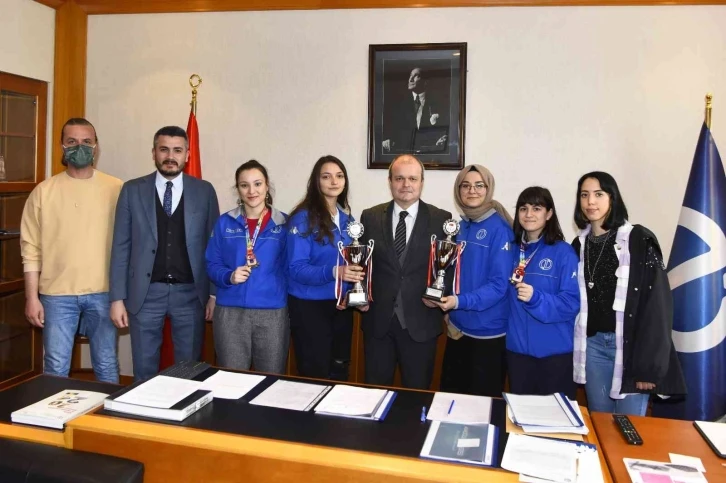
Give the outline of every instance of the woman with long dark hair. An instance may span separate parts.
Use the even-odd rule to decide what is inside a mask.
[[[574,400],[576,396],[576,386],[572,378],[573,364],[572,359],[574,324],[580,305],[577,278],[577,257],[571,246],[565,242],[551,194],[545,187],[527,187],[518,197],[514,222],[514,241],[511,252],[511,283],[508,293],[510,311],[506,341],[510,391],[516,394],[531,394],[544,395],[561,392]]]
[[[572,244],[579,256],[578,277],[581,305],[575,328],[574,349],[574,378],[576,383],[584,383],[590,411],[645,415],[650,394],[685,394],[686,387],[671,337],[672,325],[672,297],[659,243],[655,235],[645,227],[628,223],[628,212],[616,182],[610,174],[596,171],[583,175],[578,182],[574,221],[582,231]]]
[[[289,341],[289,323],[287,307],[287,285],[285,273],[286,241],[285,214],[274,208],[269,177],[266,168],[256,160],[249,160],[235,171],[235,184],[238,197],[238,207],[220,216],[207,245],[206,255],[208,275],[217,288],[217,299],[213,318],[215,348],[219,366],[247,370],[251,365],[258,371],[273,373],[284,373]]]
[[[346,283],[341,287],[339,282],[355,282],[363,279],[363,270],[357,266],[347,266],[339,256],[337,244],[341,240],[345,246],[352,242],[345,229],[352,220],[348,199],[349,184],[346,168],[338,158],[328,155],[320,158],[314,166],[308,182],[305,198],[293,209],[288,225],[288,267],[289,275],[288,302],[292,335],[294,344],[298,373],[303,376],[347,381],[350,359],[352,328],[352,310],[338,305],[336,292],[347,290]]]

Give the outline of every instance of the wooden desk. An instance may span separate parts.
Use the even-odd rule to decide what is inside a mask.
[[[266,481],[285,482],[313,481],[322,483],[343,482],[478,482],[485,481],[494,483],[518,481],[518,475],[503,470],[437,462],[429,460],[281,441],[132,420],[94,414],[80,417],[69,424],[67,430],[71,434],[69,448],[91,451],[133,459],[145,463],[145,482],[186,482],[209,481],[220,482],[249,481],[262,482]],[[583,415],[591,432],[586,439],[590,443],[599,444],[587,411],[583,407]],[[606,483],[612,481],[601,453],[601,464]]]
[[[726,481],[726,467],[722,466],[726,461],[715,454],[693,426],[692,422],[660,418],[629,416],[636,429],[642,437],[644,442],[642,446],[627,445],[613,422],[611,414],[594,412],[591,417],[610,472],[614,481],[626,483],[631,481],[622,458],[634,458],[665,462],[670,462],[669,452],[697,457],[701,459],[707,471],[705,475],[709,482],[717,482]]]

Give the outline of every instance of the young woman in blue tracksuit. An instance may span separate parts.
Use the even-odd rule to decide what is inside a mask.
[[[520,194],[516,204],[516,214],[514,224],[514,240],[510,261],[511,282],[508,292],[509,314],[506,344],[510,391],[516,394],[531,394],[544,395],[559,392],[565,393],[570,399],[575,399],[576,386],[573,380],[573,343],[575,319],[580,307],[577,273],[578,259],[570,244],[566,243],[558,220],[553,200],[548,189],[540,187],[529,187]]]
[[[272,373],[284,373],[289,341],[289,321],[287,308],[286,255],[286,215],[273,207],[268,174],[264,166],[254,159],[239,166],[235,174],[236,188],[239,196],[238,207],[220,216],[209,240],[206,252],[207,273],[217,288],[216,305],[213,317],[215,348],[219,366],[245,370],[252,364],[256,370]]]
[[[303,376],[347,381],[350,360],[352,329],[353,325],[352,310],[337,305],[336,283],[341,282],[337,289],[345,294],[350,287],[348,283],[363,280],[363,270],[357,266],[346,266],[338,252],[338,242],[342,241],[344,246],[350,244],[351,239],[346,232],[347,225],[352,221],[348,200],[348,180],[346,168],[338,158],[329,155],[322,157],[316,162],[309,179],[305,198],[294,208],[288,224],[287,245],[289,278],[288,299],[291,329],[295,350],[298,373]]]
[[[444,311],[448,311],[448,335],[442,370],[441,387],[442,391],[501,397],[506,373],[505,346],[506,323],[508,315],[506,296],[508,287],[510,251],[513,236],[510,216],[498,201],[493,200],[494,190],[494,177],[484,166],[470,165],[463,169],[457,177],[454,187],[454,196],[457,206],[464,213],[456,240],[467,242],[461,257],[460,282],[460,294],[447,296],[439,305]]]

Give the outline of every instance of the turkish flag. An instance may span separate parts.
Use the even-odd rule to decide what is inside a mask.
[[[193,108],[190,112],[187,128],[186,130],[189,144],[189,158],[184,170],[184,174],[198,178],[202,177],[200,152],[199,147],[199,135],[196,117]],[[174,351],[171,330],[171,320],[167,317],[164,324],[163,335],[160,358],[160,365],[159,369],[162,370],[174,364]]]

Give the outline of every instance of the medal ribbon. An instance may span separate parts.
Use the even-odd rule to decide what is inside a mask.
[[[260,215],[253,235],[252,239],[250,239],[249,232],[249,227],[246,216],[244,218],[245,234],[246,239],[247,255],[248,260],[255,257],[253,255],[253,250],[257,240],[260,230],[262,223],[267,212],[267,208],[265,208]]]
[[[367,277],[366,283],[367,287],[368,301],[371,302],[373,301],[372,292],[372,282],[373,260],[371,254],[369,254],[369,259],[367,265],[367,273],[366,277]]]
[[[343,281],[342,277],[339,277],[339,273],[337,268],[340,264],[340,252],[339,250],[336,259],[335,282],[335,291],[336,305],[341,308],[342,302],[343,290],[342,292]],[[347,261],[343,260],[346,264],[347,266]]]
[[[434,266],[435,260],[435,253],[436,235],[432,235],[431,240],[431,244],[429,262],[430,269],[427,275],[427,286],[431,286],[432,277],[432,273],[434,274],[436,273],[435,264]]]
[[[457,244],[457,249],[455,273],[452,290],[455,295],[458,295],[460,291],[460,285],[461,263],[461,255],[466,244]]]
[[[526,268],[529,264],[539,248],[539,246],[531,253],[529,257],[525,259],[525,251],[526,245],[523,243],[520,244],[520,249],[519,264],[515,269],[514,273],[520,275],[524,277]]]

